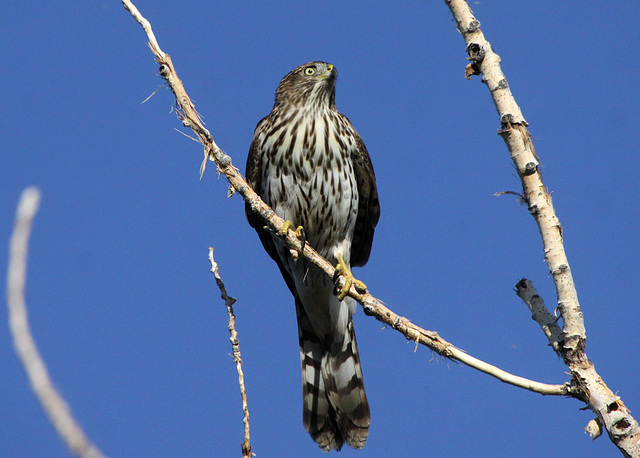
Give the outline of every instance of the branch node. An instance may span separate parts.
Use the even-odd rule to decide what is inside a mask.
[[[569,271],[569,266],[566,264],[560,264],[557,268],[557,269],[552,272],[553,275],[562,274],[563,274]]]
[[[494,90],[503,89],[507,89],[509,86],[508,82],[506,78],[502,78],[498,83]]]
[[[478,64],[482,62],[486,54],[484,50],[480,44],[476,43],[471,43],[467,46],[466,50],[469,56],[468,59],[474,63]],[[476,21],[478,26],[479,28],[479,22]],[[473,24],[473,20],[471,24]]]
[[[228,167],[232,165],[232,160],[230,156],[226,154],[223,150],[219,150],[216,152],[216,156],[218,160],[219,165],[222,167]]]
[[[363,305],[363,310],[366,316],[375,316],[375,309],[371,306],[367,304]]]
[[[159,68],[159,75],[166,79],[169,77],[170,73],[170,69],[165,63],[161,64]]]
[[[515,123],[515,117],[510,113],[506,113],[501,116],[500,121],[503,131],[499,131],[499,134],[508,133],[509,133],[512,124]]]
[[[522,170],[521,175],[525,176],[529,176],[532,175],[537,172],[537,164],[534,162],[528,162],[525,166],[523,172]]]
[[[481,25],[479,21],[475,19],[468,24],[465,30],[465,33],[472,33],[477,31],[480,30]]]

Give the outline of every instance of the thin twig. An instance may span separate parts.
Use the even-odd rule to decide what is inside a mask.
[[[23,190],[18,206],[13,234],[10,240],[7,291],[9,322],[15,348],[29,379],[32,388],[39,401],[59,435],[73,454],[88,458],[96,458],[104,456],[85,434],[71,413],[69,407],[53,385],[30,331],[24,293],[25,289],[28,247],[33,221],[38,209],[40,200],[40,191],[33,186]]]
[[[251,458],[249,414],[246,391],[242,366],[242,361],[238,336],[235,326],[235,317],[233,309],[233,305],[236,301],[236,299],[228,295],[227,291],[222,279],[219,274],[219,267],[214,258],[214,250],[211,246],[209,249],[209,260],[212,266],[211,271],[215,275],[216,282],[221,292],[221,297],[225,302],[229,318],[229,323],[228,327],[230,334],[230,341],[232,345],[232,349],[233,359],[236,364],[237,369],[242,402],[244,430],[244,440],[242,447],[243,458]]]
[[[445,0],[465,41],[470,62],[465,73],[468,79],[473,75],[482,75],[482,80],[488,87],[499,115],[501,128],[498,132],[505,141],[523,186],[523,195],[538,226],[543,245],[545,259],[555,284],[558,308],[563,324],[561,343],[558,348],[565,363],[570,369],[577,397],[585,402],[596,415],[599,423],[603,425],[612,441],[625,456],[640,456],[640,426],[620,399],[606,385],[585,353],[586,339],[585,326],[568,260],[563,246],[563,229],[556,215],[550,194],[544,184],[539,169],[539,161],[525,120],[510,90],[507,80],[500,67],[500,59],[482,33],[479,22],[474,16],[465,0]]]
[[[333,279],[335,272],[335,267],[322,257],[308,244],[302,242],[292,229],[281,235],[285,223],[251,188],[233,165],[230,157],[216,145],[209,132],[202,124],[193,104],[176,73],[169,56],[160,50],[150,27],[144,29],[155,44],[150,46],[156,56],[156,60],[160,65],[160,73],[169,84],[176,97],[179,115],[184,125],[192,128],[203,145],[206,157],[215,162],[218,168],[218,172],[223,174],[233,188],[240,194],[251,209],[263,218],[268,228],[283,237],[287,245],[324,272],[328,276]],[[348,294],[363,306],[365,313],[390,326],[401,333],[408,339],[426,346],[435,352],[445,357],[458,360],[473,368],[481,371],[512,385],[547,395],[571,395],[569,384],[557,385],[550,385],[532,381],[508,373],[468,355],[440,337],[436,332],[426,330],[413,324],[407,319],[396,314],[367,292],[362,294],[353,285]],[[134,7],[127,7],[141,24],[149,24]],[[122,0],[126,7],[131,4],[130,0]],[[340,278],[340,287],[344,286],[344,279]]]

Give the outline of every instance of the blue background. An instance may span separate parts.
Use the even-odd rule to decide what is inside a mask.
[[[302,427],[300,367],[293,301],[276,269],[245,220],[241,197],[226,198],[227,186],[211,164],[200,181],[201,147],[174,130],[184,131],[173,112],[173,95],[165,88],[141,104],[162,83],[142,30],[118,1],[26,2],[6,4],[0,22],[3,101],[1,108],[0,237],[8,241],[18,196],[25,186],[38,185],[44,194],[32,237],[27,296],[32,329],[55,383],[92,439],[109,456],[240,456],[242,417],[236,372],[230,356],[226,312],[207,262],[207,248],[212,245],[236,309],[251,414],[252,444],[258,457],[323,456]],[[512,289],[521,276],[532,280],[551,309],[556,297],[534,221],[514,196],[492,197],[493,192],[522,190],[503,141],[496,134],[499,123],[488,92],[478,77],[464,80],[465,45],[444,2],[403,2],[399,7],[381,2],[178,2],[139,0],[135,4],[149,20],[214,137],[242,171],[255,124],[271,110],[276,85],[289,70],[311,60],[326,60],[338,67],[337,105],[352,121],[368,146],[376,171],[382,211],[369,264],[355,273],[389,307],[475,356],[518,375],[549,383],[567,382],[566,370]],[[605,4],[572,2],[476,2],[472,5],[486,35],[504,62],[502,66],[531,130],[560,222],[587,326],[588,354],[606,383],[636,413],[640,410],[639,213],[638,91],[637,0]],[[440,358],[359,311],[355,320],[373,421],[367,446],[361,453],[345,448],[340,456],[620,456],[606,436],[593,442],[582,431],[593,415],[577,400],[536,395]],[[0,456],[64,456],[68,454],[33,397],[5,326],[0,326]]]

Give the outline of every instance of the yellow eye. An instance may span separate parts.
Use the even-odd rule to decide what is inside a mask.
[[[314,67],[307,67],[305,70],[305,74],[309,76],[315,74],[316,70],[316,68]]]

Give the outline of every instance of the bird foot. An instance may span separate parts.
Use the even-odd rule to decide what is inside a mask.
[[[304,230],[302,226],[298,226],[294,231],[295,235],[301,242],[301,248],[302,249],[298,250],[291,248],[290,252],[294,260],[297,260],[299,256],[299,252],[304,250],[304,248],[306,241]],[[286,237],[287,234],[293,223],[289,220],[286,220],[280,233],[282,236]]]
[[[281,231],[281,235],[286,236],[293,223],[289,220],[286,220]],[[297,237],[300,238],[304,236],[304,230],[302,226],[298,226],[294,231]]]
[[[344,285],[340,290],[339,288],[338,299],[341,301],[347,296],[352,285],[355,286],[356,290],[360,293],[365,293],[367,289],[366,285],[361,281],[354,278],[353,274],[347,266],[341,254],[338,254],[338,263],[335,270],[334,277],[334,282],[337,282],[339,276],[343,276],[345,279]]]

